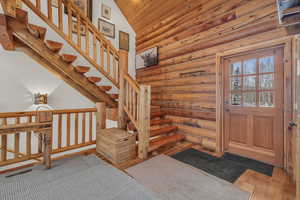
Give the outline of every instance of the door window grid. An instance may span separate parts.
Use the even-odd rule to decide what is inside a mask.
[[[274,102],[275,92],[275,87],[274,83],[275,77],[275,67],[274,56],[269,56],[265,57],[261,57],[239,61],[231,63],[230,78],[229,77],[230,85],[230,99],[231,105],[235,106],[252,107],[274,107],[275,101]]]

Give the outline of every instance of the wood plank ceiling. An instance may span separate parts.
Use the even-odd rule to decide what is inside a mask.
[[[177,12],[176,6],[184,7],[189,7],[192,0],[173,0],[169,1],[163,0],[114,0],[121,10],[129,22],[137,33],[143,29],[148,25],[159,22],[163,23],[163,19],[172,12]]]

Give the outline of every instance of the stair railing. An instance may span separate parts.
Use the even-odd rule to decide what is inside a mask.
[[[129,118],[136,128],[138,132],[138,154],[139,158],[143,159],[147,158],[149,146],[150,128],[150,117],[151,95],[151,87],[146,85],[140,85],[133,79],[129,76],[128,71],[128,52],[126,51],[120,50],[120,83],[119,104],[118,108],[119,112],[119,128],[126,128],[126,113]]]
[[[104,37],[90,21],[71,0],[57,0],[57,8],[52,8],[52,0],[47,0],[43,1],[39,0],[1,0],[2,6],[6,8],[5,10],[6,14],[15,17],[16,13],[17,2],[22,2],[53,29],[86,59],[100,72],[114,84],[119,90],[118,124],[119,128],[125,129],[127,124],[126,115],[128,116],[138,131],[138,152],[139,158],[143,159],[147,158],[149,146],[150,128],[151,87],[146,85],[139,85],[128,73],[128,52],[123,50],[116,50],[112,44]],[[46,14],[43,13],[42,8],[42,2],[47,2],[47,9]],[[57,23],[55,23],[53,12],[54,9],[57,9]],[[67,13],[67,21],[64,17],[64,12]],[[74,41],[74,36],[75,35],[76,41]],[[68,23],[64,23],[65,19]],[[68,33],[64,33],[66,29]]]
[[[119,52],[97,29],[93,23],[89,20],[71,0],[57,0],[57,8],[52,6],[53,0],[2,0],[1,4],[7,8],[6,13],[11,16],[16,16],[16,12],[17,2],[21,2],[25,5],[46,23],[62,37],[66,41],[81,55],[92,65],[109,80],[118,88],[119,86],[119,69],[118,65],[119,59]]]

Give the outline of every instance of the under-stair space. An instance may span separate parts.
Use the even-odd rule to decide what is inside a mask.
[[[53,73],[87,98],[96,103],[102,102],[102,107],[109,108],[118,108],[118,128],[123,130],[134,131],[137,136],[138,157],[142,159],[147,158],[149,153],[152,153],[161,148],[175,144],[186,137],[178,132],[178,127],[172,125],[172,121],[165,118],[165,113],[160,110],[160,107],[154,106],[151,107],[151,87],[147,85],[138,84],[134,78],[128,73],[128,52],[123,50],[117,50],[91,22],[86,16],[81,13],[77,6],[70,1],[58,1],[58,7],[54,9],[51,5],[51,1],[30,0],[21,0],[22,8],[17,7],[16,1],[3,1],[1,5],[3,6],[5,14],[0,15],[0,29],[2,34],[0,38],[0,42],[5,50],[23,52],[49,71]],[[40,23],[35,24],[29,20],[32,14],[41,19],[45,26]],[[46,36],[49,30],[53,31],[61,38],[57,39]],[[74,34],[73,26],[75,22],[77,29]],[[85,62],[77,62],[78,58],[85,60]],[[106,127],[99,128],[99,123],[96,130],[105,129]],[[82,26],[86,26],[84,30],[79,29]]]

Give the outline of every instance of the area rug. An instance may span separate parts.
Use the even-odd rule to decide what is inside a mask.
[[[172,156],[175,159],[200,169],[212,175],[216,176],[229,182],[233,183],[248,169],[250,169],[269,176],[272,176],[273,170],[273,166],[251,159],[228,153],[225,153],[222,157],[218,158],[206,153],[198,151],[194,149],[188,149],[188,150],[178,153]]]
[[[0,199],[3,200],[158,200],[159,198],[150,190],[140,184],[135,180],[126,174],[103,161],[93,155],[89,156],[79,156],[56,161],[53,164],[53,168],[49,170],[45,170],[43,166],[34,167],[28,170],[27,169],[9,174],[0,175]]]
[[[249,200],[250,196],[250,193],[246,192],[223,180],[209,174],[201,170],[176,160],[166,155],[160,155],[128,169],[126,171],[139,182],[159,195],[160,198],[164,200]]]

